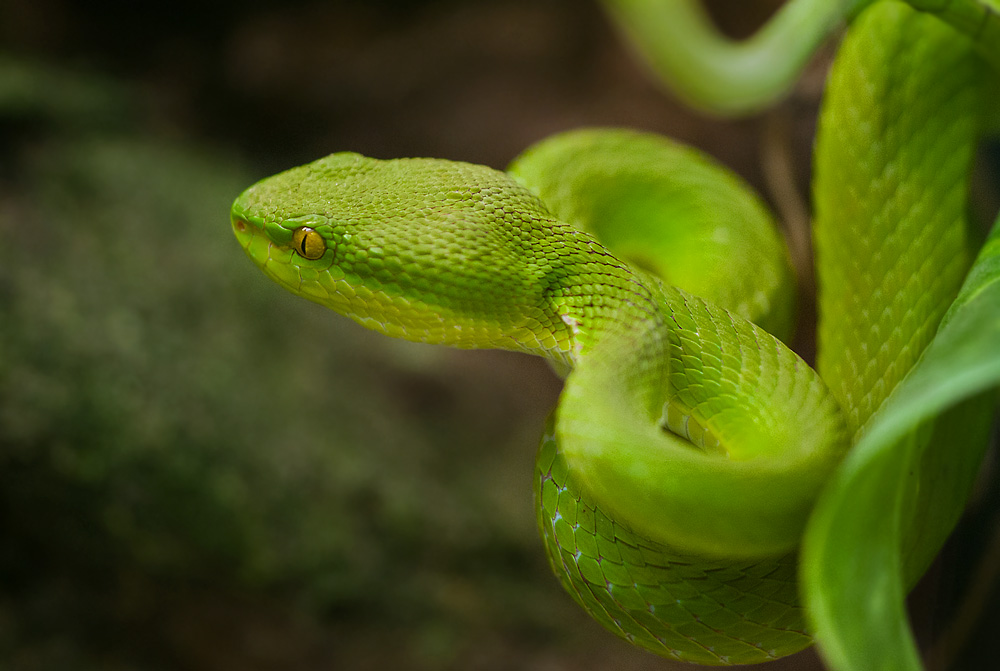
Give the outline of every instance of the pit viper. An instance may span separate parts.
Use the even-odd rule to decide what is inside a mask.
[[[502,348],[543,356],[566,378],[538,451],[534,484],[541,533],[551,565],[570,595],[607,629],[644,648],[671,658],[712,665],[760,662],[787,655],[812,643],[796,586],[796,549],[814,500],[870,417],[926,346],[968,268],[974,245],[966,217],[970,167],[998,76],[979,54],[976,37],[899,1],[872,4],[853,20],[829,75],[815,148],[814,223],[819,319],[816,369],[786,347],[796,293],[789,255],[769,211],[744,182],[700,152],[658,135],[625,129],[591,128],[563,132],[528,148],[505,172],[467,163],[427,158],[379,160],[344,151],[262,180],[244,191],[231,207],[231,223],[239,243],[264,273],[285,288],[385,335],[464,348]],[[913,566],[923,566],[937,550],[940,540],[914,550]]]

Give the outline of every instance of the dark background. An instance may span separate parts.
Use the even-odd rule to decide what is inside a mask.
[[[830,49],[820,54],[789,99],[763,115],[733,122],[707,118],[674,101],[637,62],[594,3],[571,0],[219,2],[3,0],[0,17],[0,670],[523,669],[537,671],[682,668],[622,644],[586,618],[550,575],[534,525],[530,486],[534,447],[560,385],[542,361],[503,352],[460,352],[385,339],[281,290],[251,266],[232,239],[227,208],[239,191],[261,177],[342,149],[382,157],[428,155],[503,166],[524,147],[552,132],[589,124],[626,125],[663,132],[708,151],[756,186],[793,228],[804,224],[814,119]],[[939,668],[985,668],[1000,621],[996,586],[996,481],[988,467],[968,520],[913,598],[915,624],[926,649],[949,637]],[[712,13],[729,35],[746,36],[779,2],[709,2]],[[798,349],[810,356],[810,287],[806,281]],[[968,622],[956,614],[969,583],[985,604]],[[806,652],[767,668],[818,669],[815,653]]]

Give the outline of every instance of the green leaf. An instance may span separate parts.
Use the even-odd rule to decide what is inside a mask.
[[[960,516],[985,449],[988,422],[997,397],[989,391],[1000,385],[1000,220],[999,220],[935,337],[911,371],[862,430],[860,439],[823,493],[808,526],[802,549],[802,589],[821,653],[833,670],[921,669],[919,654],[906,620],[905,595]],[[928,544],[921,555],[909,549]]]

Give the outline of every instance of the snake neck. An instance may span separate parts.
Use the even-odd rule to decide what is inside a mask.
[[[561,224],[553,230],[561,251],[556,261],[543,275],[542,309],[556,326],[558,348],[543,351],[527,349],[530,353],[541,355],[554,363],[575,367],[587,357],[602,340],[662,326],[664,318],[658,300],[664,286],[657,278],[635,269],[616,257],[588,233]]]

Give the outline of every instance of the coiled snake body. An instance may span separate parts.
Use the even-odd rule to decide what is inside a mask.
[[[541,355],[569,374],[538,454],[535,485],[540,527],[552,566],[571,595],[608,629],[658,654],[706,664],[762,662],[800,649],[811,643],[797,595],[795,551],[817,493],[858,432],[926,344],[968,266],[964,197],[989,75],[973,51],[973,42],[938,20],[894,1],[874,5],[854,23],[831,75],[816,151],[816,231],[820,313],[818,374],[781,342],[790,322],[791,278],[788,257],[765,210],[743,184],[703,156],[658,136],[622,130],[581,130],[553,137],[526,151],[506,173],[475,165],[432,159],[377,160],[342,152],[263,180],[242,193],[231,209],[234,232],[249,256],[278,284],[387,335],[460,347],[513,349]],[[920,548],[913,565],[923,565],[938,547]]]

